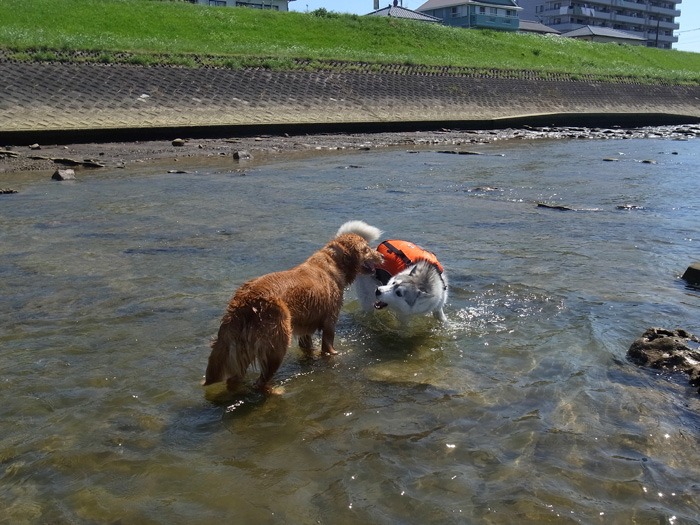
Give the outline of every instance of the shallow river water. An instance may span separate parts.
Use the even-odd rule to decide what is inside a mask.
[[[177,175],[158,165],[136,170],[78,172],[77,181],[57,183],[46,173],[3,175],[3,185],[21,192],[0,197],[0,503],[2,523],[421,523],[700,523],[700,397],[683,376],[659,373],[628,363],[625,351],[647,327],[681,328],[700,334],[700,292],[687,287],[679,277],[690,263],[700,260],[700,141],[647,140],[520,142],[473,146],[482,155],[456,155],[430,151],[387,150],[332,154],[253,167],[241,175],[230,160],[202,164]],[[389,313],[364,314],[349,289],[335,339],[338,356],[309,358],[292,346],[275,378],[285,394],[264,398],[251,393],[228,405],[208,402],[201,384],[212,337],[232,291],[250,277],[296,265],[324,243],[348,219],[362,219],[383,229],[388,237],[409,239],[437,253],[451,281],[446,327],[428,317],[402,328]],[[572,212],[537,207],[538,202],[572,207]]]

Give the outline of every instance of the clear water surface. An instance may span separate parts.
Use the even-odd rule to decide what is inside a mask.
[[[75,182],[56,183],[45,173],[3,175],[4,184],[21,192],[0,197],[0,361],[2,397],[0,412],[0,505],[3,523],[496,523],[700,523],[700,398],[685,377],[638,368],[625,359],[627,348],[648,326],[681,327],[700,334],[700,292],[687,287],[679,277],[700,255],[700,142],[652,140],[510,142],[472,147],[482,155],[452,155],[431,151],[391,150],[345,153],[276,162],[237,173],[228,159],[192,167],[191,173],[167,173],[169,166],[151,165],[138,170],[79,172]],[[349,219],[361,219],[437,252],[452,284],[447,327],[428,317],[403,328],[388,314],[364,315],[349,290],[338,328],[336,357],[308,359],[294,346],[275,377],[286,393],[266,399],[250,394],[227,406],[209,402],[200,386],[212,338],[229,297],[245,279],[300,263]],[[537,207],[538,202],[572,207],[572,212]]]

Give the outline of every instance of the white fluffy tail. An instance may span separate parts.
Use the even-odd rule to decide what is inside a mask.
[[[353,233],[358,235],[365,239],[369,243],[376,241],[382,234],[381,230],[362,221],[358,220],[353,220],[345,223],[340,227],[336,235],[337,236],[349,233]]]

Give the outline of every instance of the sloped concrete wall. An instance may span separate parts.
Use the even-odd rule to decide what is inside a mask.
[[[654,85],[583,80],[523,78],[487,78],[475,75],[375,73],[367,72],[232,70],[208,68],[145,67],[122,65],[23,63],[0,61],[0,136],[20,132],[25,132],[227,126],[271,126],[450,122],[469,127],[469,123],[557,114],[587,114],[674,115],[688,118],[690,123],[700,119],[700,86]]]

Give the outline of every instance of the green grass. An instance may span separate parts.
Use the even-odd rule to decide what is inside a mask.
[[[327,62],[334,61],[417,66],[469,68],[563,73],[577,77],[633,77],[642,81],[662,81],[674,83],[700,83],[700,54],[612,44],[591,43],[574,40],[482,30],[470,30],[386,18],[328,13],[283,13],[240,8],[218,8],[175,1],[141,0],[2,0],[0,11],[0,48],[7,57],[22,60],[82,60],[192,66],[211,65],[236,68],[254,66],[282,69],[328,67]]]

